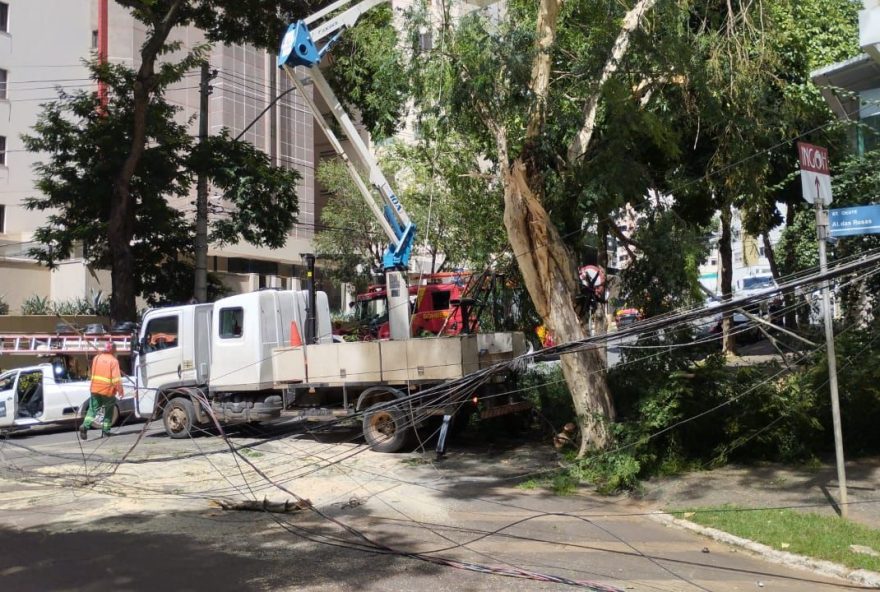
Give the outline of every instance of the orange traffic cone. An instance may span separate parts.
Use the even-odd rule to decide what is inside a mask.
[[[297,347],[302,346],[302,342],[296,321],[292,321],[290,329],[290,347]]]

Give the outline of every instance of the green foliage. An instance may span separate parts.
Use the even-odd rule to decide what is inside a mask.
[[[638,488],[642,466],[638,459],[632,453],[613,451],[608,453],[589,457],[575,466],[571,473],[580,479],[594,485],[599,493],[609,495],[624,490],[634,490]]]
[[[0,295],[0,316],[4,315],[8,315],[9,313],[10,308],[3,295]]]
[[[880,192],[880,149],[859,156],[855,155],[845,160],[836,168],[834,176],[834,207],[843,207],[875,203]],[[841,291],[843,309],[846,318],[858,322],[869,322],[876,316],[874,312],[880,302],[880,278],[875,274],[869,274],[859,282],[846,286]],[[846,258],[880,247],[880,235],[867,234],[859,236],[841,237],[838,243],[830,249],[830,258]],[[813,239],[815,243],[815,233]]]
[[[440,131],[435,122],[425,118],[420,125],[420,134],[414,143],[395,142],[390,145],[385,159],[398,182],[400,195],[418,228],[418,242],[432,257],[434,272],[447,271],[462,267],[479,271],[488,266],[503,248],[506,241],[501,213],[503,204],[500,188],[496,186],[487,187],[480,169],[480,156],[476,146],[466,137],[451,131]]]
[[[48,315],[53,313],[51,300],[47,297],[42,297],[38,295],[33,295],[25,299],[20,308],[22,315]]]
[[[336,159],[323,161],[316,172],[317,180],[331,196],[321,213],[321,223],[317,230],[314,241],[318,256],[323,260],[333,260],[333,265],[327,270],[330,276],[341,281],[354,283],[360,291],[370,283],[370,272],[381,269],[382,254],[388,241],[378,222],[362,198],[343,163]]]
[[[301,177],[296,170],[272,166],[267,154],[247,142],[234,140],[230,136],[229,131],[224,129],[217,135],[208,138],[193,149],[190,158],[188,173],[192,175],[203,173],[212,187],[223,197],[225,215],[216,217],[211,221],[211,240],[217,244],[234,244],[243,239],[254,246],[275,249],[283,247],[292,226],[296,221],[298,210],[295,188]]]
[[[527,399],[533,403],[534,407],[540,414],[542,430],[547,430],[550,436],[555,435],[561,431],[563,425],[574,420],[576,416],[574,410],[571,397],[560,365],[551,363],[536,366],[529,372],[523,374],[520,379],[520,387],[523,391]]]
[[[102,291],[92,289],[90,297],[80,297],[64,301],[53,301],[48,297],[33,295],[27,298],[23,303],[21,309],[21,315],[49,315],[72,316],[90,315],[99,316],[109,316],[109,301],[104,296]]]
[[[500,211],[501,198],[497,188],[487,194],[484,182],[479,177],[477,156],[461,137],[451,134],[442,138],[432,138],[424,134],[412,145],[391,141],[380,153],[380,161],[417,229],[417,248],[431,259],[433,272],[447,271],[462,267],[481,271],[502,248],[504,237]],[[333,195],[322,210],[320,227],[316,239],[319,255],[335,262],[334,276],[344,281],[364,284],[369,270],[381,270],[382,254],[388,241],[378,222],[353,183],[344,164],[335,160],[322,162],[317,173],[319,183]]]
[[[49,254],[37,256],[50,265],[70,251],[74,242],[83,241],[91,249],[87,257],[93,263],[109,263],[113,282],[112,308],[114,318],[125,319],[135,314],[135,295],[162,295],[168,286],[153,281],[162,275],[159,265],[191,258],[193,229],[162,200],[154,198],[158,188],[169,198],[187,195],[189,175],[177,173],[185,166],[192,141],[185,135],[185,127],[174,124],[173,111],[161,98],[166,89],[203,60],[209,45],[187,48],[183,59],[176,62],[167,57],[184,49],[182,43],[167,41],[172,29],[193,25],[204,31],[208,42],[249,43],[274,51],[286,25],[314,11],[313,3],[306,0],[117,0],[143,25],[144,39],[139,52],[136,73],[121,66],[93,67],[93,78],[105,82],[111,90],[111,103],[105,113],[94,94],[81,93],[62,97],[56,106],[46,106],[35,136],[24,140],[29,150],[47,149],[53,160],[38,171],[38,188],[49,197],[32,199],[26,205],[33,209],[62,211],[35,235],[47,245]],[[293,178],[267,168],[266,161],[242,145],[226,142],[215,152],[219,174],[214,180],[229,192],[227,196],[236,208],[214,228],[217,239],[233,243],[243,237],[265,246],[280,246],[294,216],[293,193],[289,188],[286,197],[266,194]],[[343,100],[354,94],[353,104],[363,99],[365,118],[390,119],[382,110],[388,102],[373,97],[389,96],[390,65],[381,70],[370,69],[356,77],[357,86],[343,89]],[[370,52],[377,48],[365,42],[351,52]],[[203,157],[193,164],[205,171],[213,168]],[[89,186],[95,189],[97,200],[83,199]],[[235,155],[245,161],[233,164],[223,157]],[[87,210],[89,215],[70,214],[69,208]],[[74,189],[71,199],[64,196],[64,189]],[[79,146],[77,135],[87,139]]]
[[[805,462],[832,451],[832,420],[828,403],[827,362],[823,355],[813,358],[808,365],[788,373],[775,364],[737,368],[725,366],[724,358],[715,354],[700,360],[706,353],[690,346],[664,355],[630,359],[610,371],[610,381],[620,419],[612,428],[616,442],[610,451],[598,452],[572,465],[569,475],[595,485],[602,493],[638,487],[639,481],[650,476],[674,473],[684,470],[717,466],[733,461],[758,461]],[[876,454],[880,449],[880,433],[875,429],[880,421],[880,345],[876,339],[878,324],[862,330],[851,330],[837,337],[841,407],[846,450],[853,455]]]
[[[99,66],[92,63],[93,75],[108,84],[111,96],[105,117],[98,116],[99,101],[96,93],[81,91],[71,94],[60,91],[58,101],[45,104],[33,134],[22,138],[29,151],[47,153],[49,157],[35,166],[37,188],[43,195],[25,200],[26,208],[49,212],[47,224],[37,229],[34,237],[45,247],[32,252],[37,259],[50,266],[70,255],[80,242],[87,246],[83,257],[96,268],[110,268],[113,257],[108,248],[107,228],[113,192],[111,180],[127,157],[131,134],[132,103],[130,90],[135,78],[132,71],[120,65]],[[161,287],[149,283],[150,272],[159,268],[172,256],[191,250],[192,230],[182,213],[169,205],[168,198],[188,196],[192,180],[190,175],[180,174],[192,143],[187,128],[174,120],[177,109],[164,101],[161,96],[154,96],[147,114],[147,136],[149,143],[131,189],[137,204],[132,214],[134,255],[140,275],[136,287],[139,294],[160,291]]]
[[[792,223],[787,225],[783,231],[779,242],[776,247],[776,251],[787,254],[780,262],[780,271],[783,276],[814,267],[818,266],[818,247],[816,241],[816,219],[814,210],[804,207],[799,207],[794,216]]]
[[[208,40],[230,43],[250,43],[268,50],[276,50],[282,32],[290,22],[302,18],[314,11],[313,3],[305,0],[185,0],[173,3],[163,0],[115,0],[118,4],[131,10],[134,18],[145,24],[151,34],[168,22],[172,26],[194,25],[204,31]]]
[[[644,315],[648,317],[703,302],[705,298],[699,287],[699,263],[705,259],[708,250],[701,229],[690,227],[671,211],[660,211],[640,224],[634,237],[640,248],[641,254],[620,274],[623,286],[622,296],[626,303],[642,310]]]
[[[851,329],[842,334],[839,330],[835,341],[838,364],[838,382],[845,451],[853,455],[876,454],[880,448],[880,431],[876,427],[880,421],[880,356],[880,332],[880,321],[876,321],[863,329]],[[828,403],[828,387],[827,358],[821,355],[810,370],[808,386],[816,390],[822,403],[818,416],[826,431],[826,447],[830,447],[831,421],[830,405]]]
[[[400,74],[405,70],[398,47],[396,32],[392,22],[392,7],[378,6],[362,17],[354,28],[345,32],[331,54],[332,67],[328,69],[327,77],[332,87],[348,105],[357,111],[375,141],[391,137],[397,130],[403,110],[406,93],[406,78]]]

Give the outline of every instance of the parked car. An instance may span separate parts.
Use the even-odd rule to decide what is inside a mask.
[[[40,365],[14,369],[0,374],[0,430],[25,430],[50,425],[77,424],[87,410],[90,397],[90,382],[86,380],[64,380],[64,368],[46,363]],[[117,424],[122,418],[134,413],[133,386],[126,377],[125,396],[117,400],[113,410],[112,425]],[[94,423],[100,428],[100,420]]]
[[[736,334],[738,343],[748,343],[756,341],[760,339],[761,335],[760,331],[755,327],[747,328],[751,322],[750,319],[740,312],[733,312],[731,316],[731,330]],[[706,340],[718,337],[722,334],[722,328],[723,314],[717,314],[712,316],[702,318],[694,323],[695,333],[696,338],[700,340]],[[707,299],[705,307],[710,309],[720,306],[723,302],[720,297],[714,296]]]
[[[766,296],[758,306],[752,307],[754,311],[759,312],[765,316],[772,316],[783,307],[783,299],[781,293],[777,292],[778,286],[774,278],[769,274],[744,277],[736,281],[734,298],[755,297]]]

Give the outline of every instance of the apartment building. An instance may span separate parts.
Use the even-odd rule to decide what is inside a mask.
[[[29,153],[24,148],[20,135],[30,132],[38,117],[41,104],[55,99],[59,88],[69,91],[95,88],[83,63],[105,42],[109,61],[137,66],[139,50],[145,38],[145,28],[113,0],[0,0],[0,295],[14,312],[26,298],[36,294],[59,302],[87,295],[93,290],[110,291],[109,271],[89,269],[81,258],[75,256],[52,272],[27,258],[27,251],[34,246],[33,231],[45,222],[45,213],[25,210],[21,200],[35,195],[33,166],[46,156]],[[276,164],[298,170],[302,181],[294,189],[299,197],[299,220],[284,249],[268,250],[244,243],[209,249],[209,270],[217,273],[228,287],[237,293],[271,286],[286,287],[296,284],[302,264],[300,253],[309,252],[320,207],[315,198],[315,141],[312,118],[298,94],[292,92],[261,116],[273,97],[289,88],[274,66],[274,56],[250,46],[214,46],[208,59],[217,76],[212,80],[208,114],[210,134],[226,127],[235,135],[254,123],[242,137],[267,153]],[[181,107],[179,117],[196,129],[195,116],[199,108],[199,73],[192,72],[166,94],[169,101]],[[205,41],[201,32],[191,27],[174,30],[170,38],[188,48]],[[212,215],[227,215],[218,196],[211,196]],[[188,198],[173,205],[192,215],[195,211]]]
[[[880,0],[863,0],[863,9],[859,14],[859,45],[862,50],[861,54],[848,60],[826,66],[811,73],[812,80],[819,88],[829,106],[842,121],[861,122],[861,125],[852,127],[850,131],[853,148],[860,155],[880,147]]]

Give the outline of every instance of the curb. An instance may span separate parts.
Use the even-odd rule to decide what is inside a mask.
[[[759,543],[716,529],[704,526],[682,519],[676,518],[669,513],[657,511],[649,515],[650,518],[667,526],[672,526],[688,530],[708,537],[722,543],[743,548],[771,562],[787,566],[811,571],[821,575],[838,577],[871,588],[880,588],[880,573],[862,569],[856,570],[840,564],[774,549],[766,545]]]

